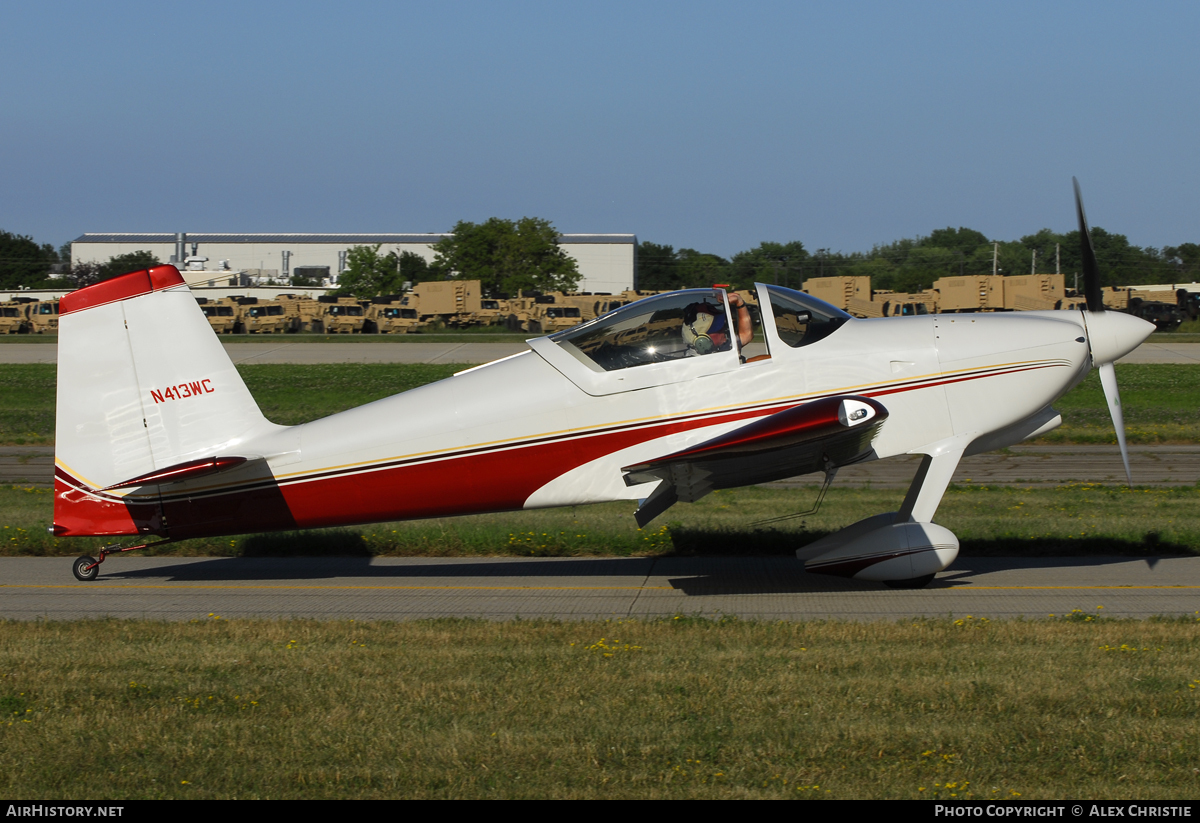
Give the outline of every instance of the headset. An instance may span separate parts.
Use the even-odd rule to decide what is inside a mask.
[[[693,334],[693,339],[690,344],[698,354],[705,355],[714,351],[718,346],[709,334],[697,332],[694,325],[700,311],[700,307],[707,307],[714,320],[714,325],[725,316],[706,302],[688,305],[684,311],[683,320],[685,327]]]

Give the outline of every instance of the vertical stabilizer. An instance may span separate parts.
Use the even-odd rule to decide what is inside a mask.
[[[163,533],[156,486],[132,495],[127,489],[103,491],[180,464],[226,455],[247,456],[249,442],[282,428],[266,421],[174,265],[167,265],[114,278],[66,295],[60,302],[56,436],[55,532],[61,535]]]

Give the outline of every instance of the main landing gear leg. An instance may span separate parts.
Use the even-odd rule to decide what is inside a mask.
[[[943,442],[923,456],[922,461],[896,517],[896,523],[911,522],[930,523],[951,480],[954,472],[969,442],[967,438],[955,438]],[[922,589],[934,580],[935,574],[927,574],[912,578],[882,581],[889,587],[895,589]]]
[[[97,578],[100,565],[109,554],[128,552],[168,544],[176,541],[172,539],[168,539],[157,542],[124,547],[116,544],[102,548],[97,559],[87,555],[81,556],[74,561],[72,568],[73,573],[76,579],[83,582],[91,581]]]

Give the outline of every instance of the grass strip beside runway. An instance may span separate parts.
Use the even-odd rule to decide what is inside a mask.
[[[809,508],[818,489],[746,488],[716,492],[693,504],[678,504],[644,530],[635,527],[633,502],[381,524],[345,529],[192,539],[138,555],[283,557],[294,556],[412,557],[747,556],[789,555],[806,543],[861,519],[866,513],[896,510],[903,499],[903,489],[831,488],[818,514],[759,528],[754,523]],[[952,486],[943,499],[936,519],[960,538],[963,556],[1155,556],[1200,554],[1200,489],[1192,487],[1142,489],[1076,484],[1055,488]],[[54,539],[45,529],[52,520],[53,495],[50,489],[0,487],[0,556],[74,556],[95,551],[112,541],[101,538]]]
[[[5,796],[37,800],[157,798],[748,798],[1195,799],[1199,789],[1196,728],[1200,709],[1200,637],[1195,620],[1129,621],[1099,619],[1093,605],[1064,618],[1032,622],[944,618],[882,623],[780,623],[687,619],[598,623],[442,621],[391,623],[223,620],[217,615],[183,624],[113,621],[3,623],[0,639],[0,781]]]

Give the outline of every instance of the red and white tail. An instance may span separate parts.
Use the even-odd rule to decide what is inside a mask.
[[[224,470],[232,460],[263,456],[253,445],[284,428],[266,421],[175,266],[166,265],[117,277],[65,295],[60,302],[56,436],[55,534],[62,535],[168,534],[158,488],[149,481],[172,482]]]

